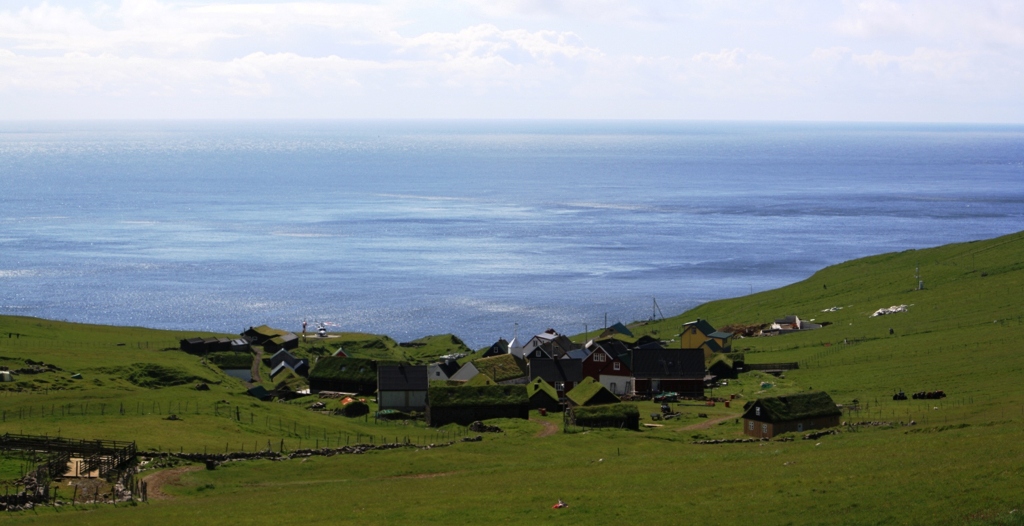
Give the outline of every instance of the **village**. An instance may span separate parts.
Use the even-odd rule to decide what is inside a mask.
[[[657,421],[680,416],[671,404],[683,400],[715,404],[743,403],[744,434],[764,440],[783,433],[807,431],[839,426],[841,411],[826,393],[815,392],[737,401],[708,395],[746,371],[758,370],[782,377],[787,370],[798,368],[798,363],[746,364],[743,352],[734,352],[734,339],[748,335],[769,336],[822,327],[791,315],[761,327],[731,327],[718,330],[704,318],[684,323],[670,342],[647,335],[637,337],[623,323],[615,323],[584,342],[577,342],[551,328],[520,342],[517,334],[476,352],[445,354],[425,365],[352,357],[340,346],[328,356],[297,357],[300,341],[331,339],[322,324],[315,333],[295,333],[266,326],[250,327],[235,338],[190,338],[181,340],[181,350],[200,356],[218,352],[225,371],[248,384],[248,394],[263,401],[292,399],[313,394],[325,400],[314,404],[317,410],[340,404],[336,412],[348,416],[363,416],[370,412],[366,396],[376,401],[375,419],[422,419],[427,426],[439,427],[451,424],[481,426],[484,420],[503,418],[529,419],[530,410],[542,415],[562,413],[566,424],[639,430],[642,418],[648,427],[660,426]],[[661,411],[642,416],[635,405],[621,403],[642,400],[661,402]],[[258,384],[261,359],[269,367],[270,389]],[[252,353],[252,368],[237,368]],[[237,360],[223,360],[224,351],[236,353]]]
[[[512,522],[537,522],[557,514],[573,521],[675,523],[692,515],[717,523],[740,523],[779,503],[807,512],[769,516],[765,522],[821,524],[836,516],[846,523],[947,523],[950,516],[1012,517],[1019,505],[1020,423],[1024,411],[1019,384],[1021,235],[1008,238],[874,257],[827,269],[784,289],[717,302],[666,319],[615,323],[581,334],[565,334],[557,326],[526,335],[517,330],[475,350],[453,334],[437,334],[406,341],[317,322],[306,333],[259,325],[228,334],[80,324],[29,317],[0,316],[0,475],[8,486],[0,506],[15,521],[65,522],[68,510],[85,523],[135,522],[176,523],[197,509],[207,523],[248,514],[285,523],[316,523],[325,516],[345,523],[486,522],[509,516]],[[918,260],[939,261],[930,289],[909,280]],[[986,253],[990,261],[980,272],[970,269],[974,252]]]

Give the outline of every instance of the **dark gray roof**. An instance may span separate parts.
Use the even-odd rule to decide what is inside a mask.
[[[624,342],[614,339],[610,339],[608,340],[603,340],[595,343],[595,345],[614,357],[620,357],[623,355],[628,353],[628,347]]]
[[[482,357],[496,356],[509,353],[509,343],[503,338],[498,338],[500,339],[496,342],[489,348],[483,352]]]
[[[535,358],[529,361],[530,377],[532,380],[538,377],[553,385],[557,382],[579,382],[583,380],[582,364],[582,360],[576,359],[551,359]]]
[[[683,324],[684,330],[694,326],[704,335],[709,335],[717,330],[709,323],[705,320],[698,318],[699,319],[689,322]]]
[[[423,365],[403,365],[391,366],[381,365],[377,367],[378,379],[378,391],[426,391],[428,386],[427,366]]]
[[[461,367],[456,360],[443,360],[430,365],[437,368],[444,374],[445,380],[449,378],[454,375]]]
[[[271,356],[271,366],[276,367],[282,363],[286,363],[291,367],[295,367],[300,360],[286,350],[283,349],[278,351]]]
[[[653,349],[639,348],[632,351],[633,357],[631,367],[634,377],[639,378],[694,378],[699,379],[705,377],[704,356],[703,351],[696,349]]]
[[[575,349],[570,351],[563,356],[563,359],[574,359],[578,359],[582,360],[590,355],[591,351],[587,349]]]

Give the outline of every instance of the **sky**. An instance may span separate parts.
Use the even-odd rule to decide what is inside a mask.
[[[780,0],[393,0],[354,2],[190,2],[169,0],[79,1],[0,1],[0,120],[57,119],[626,119],[1024,123],[1024,2],[1017,0],[798,1]]]

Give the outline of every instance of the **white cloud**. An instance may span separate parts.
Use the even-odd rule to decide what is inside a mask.
[[[863,38],[880,38],[898,40],[908,40],[929,39],[957,46],[985,45],[1008,46],[1024,46],[1024,3],[1011,0],[994,0],[965,2],[952,0],[913,0],[902,2],[887,0],[861,0],[847,3],[847,12],[835,25],[842,33]]]
[[[893,113],[881,107],[873,114],[856,100],[923,103],[918,93],[932,93],[937,117],[948,107],[1009,107],[1009,111],[977,117],[1024,120],[1024,108],[1017,93],[1024,80],[1024,6],[1001,0],[960,3],[949,0],[867,0],[829,5],[803,0],[778,3],[752,3],[739,0],[648,1],[604,0],[504,0],[336,2],[199,3],[174,0],[130,0],[83,4],[67,0],[11,0],[21,6],[0,11],[0,118],[27,117],[52,107],[63,107],[65,117],[100,107],[112,117],[159,115],[199,116],[234,99],[248,100],[245,116],[257,116],[273,105],[273,116],[441,117],[786,118],[786,108],[801,108],[808,99],[832,100],[840,90],[844,99],[818,118],[868,119]],[[117,110],[127,99],[135,102],[130,112]],[[792,118],[816,118],[808,112]]]
[[[889,67],[895,67],[905,72],[916,73],[924,73],[947,79],[953,77],[967,69],[970,64],[970,54],[961,52],[952,52],[941,50],[925,48],[918,48],[912,53],[904,55],[895,55],[879,51],[868,54],[854,54],[851,59],[856,63],[867,67],[877,73]]]

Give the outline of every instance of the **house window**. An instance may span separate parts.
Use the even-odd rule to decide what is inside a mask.
[[[597,362],[605,362],[606,360],[606,356],[602,353],[595,353],[594,357],[594,361]]]
[[[613,370],[617,371],[621,370],[620,369],[621,364],[618,362],[614,362],[613,365]]]
[[[541,350],[538,349],[535,354],[536,357],[541,357],[542,353]]]
[[[767,434],[768,432],[768,428],[767,424],[762,424],[762,432],[763,434]]]
[[[761,414],[760,410],[761,408],[759,407],[755,407],[755,414],[756,416],[760,416]]]
[[[753,421],[750,421],[749,424],[749,430],[752,431],[754,430],[754,425],[755,425]]]
[[[556,391],[564,391],[565,386],[564,383],[565,382],[555,382],[555,387]]]

